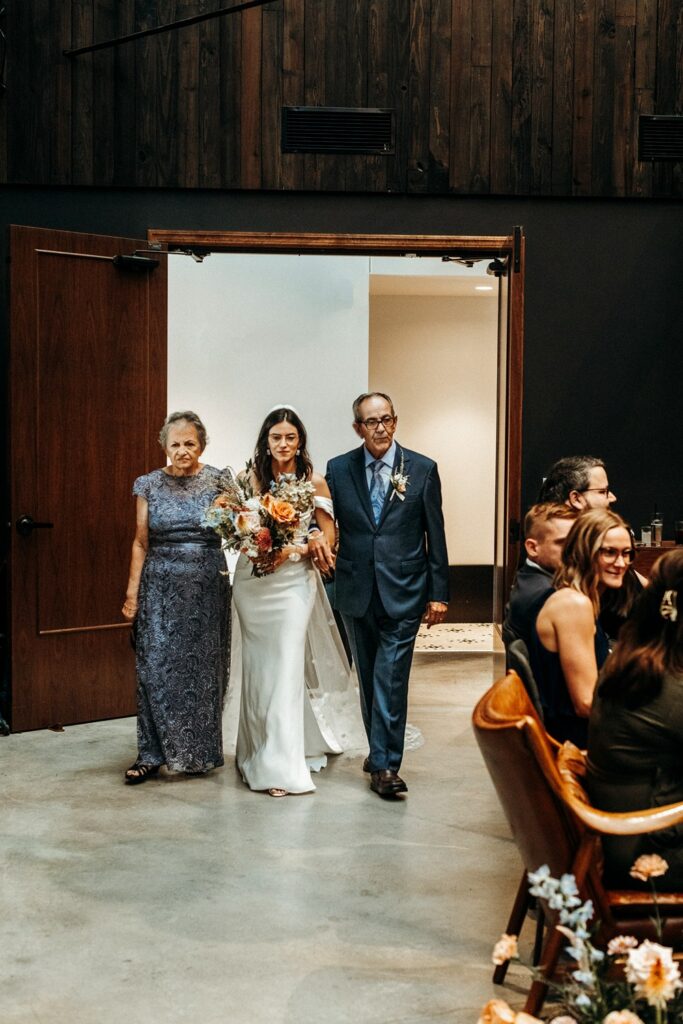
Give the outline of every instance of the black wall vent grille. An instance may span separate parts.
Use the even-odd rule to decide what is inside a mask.
[[[368,108],[306,107],[297,106],[282,108],[282,127],[281,146],[282,152],[297,153],[310,153],[389,154],[394,152],[393,110],[388,109]]]
[[[639,117],[639,161],[683,161],[683,116],[667,116],[653,115]]]

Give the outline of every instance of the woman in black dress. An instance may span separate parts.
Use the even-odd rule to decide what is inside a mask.
[[[204,512],[223,488],[224,473],[199,461],[207,442],[205,426],[195,413],[187,411],[170,414],[160,432],[160,442],[171,464],[136,479],[132,492],[137,496],[137,525],[123,616],[135,622],[138,713],[138,757],[125,774],[125,782],[136,785],[156,774],[162,765],[175,772],[202,773],[223,764],[222,733],[222,711],[229,671],[230,587],[219,538],[212,529],[203,525]]]
[[[619,590],[627,569],[635,554],[630,533],[624,521],[610,509],[590,509],[579,516],[567,536],[560,565],[553,580],[554,588],[540,607],[531,636],[530,659],[543,707],[545,728],[558,742],[571,741],[582,749],[586,747],[588,718],[599,671],[609,653],[608,639],[598,620],[601,596],[608,590]]]
[[[618,645],[605,668],[596,693],[589,724],[587,785],[592,801],[601,809],[616,812],[641,810],[683,801],[683,547],[664,554],[655,564],[649,583],[637,600],[631,617],[621,629]],[[644,853],[657,853],[670,864],[663,884],[667,890],[683,890],[683,826],[643,836],[603,837],[607,871],[611,883],[634,885],[627,872],[637,857]]]

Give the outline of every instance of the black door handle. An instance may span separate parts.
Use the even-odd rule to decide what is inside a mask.
[[[50,529],[55,525],[51,522],[35,522],[31,515],[25,514],[16,521],[16,528],[18,533],[22,536],[30,536],[34,529]]]

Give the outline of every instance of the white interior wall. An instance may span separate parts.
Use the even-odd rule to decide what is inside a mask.
[[[450,564],[493,564],[496,426],[497,314],[496,292],[475,297],[403,294],[399,295],[372,294],[370,308],[370,387],[391,394],[399,417],[397,440],[438,460],[442,487]]]
[[[472,297],[415,294],[373,295],[369,305],[370,271],[379,261],[360,257],[211,254],[201,265],[182,255],[169,256],[168,408],[193,408],[203,417],[212,439],[205,457],[213,465],[240,468],[251,454],[263,416],[278,401],[296,406],[307,426],[314,465],[323,472],[327,459],[359,443],[351,427],[351,401],[369,386],[392,393],[400,413],[398,440],[437,459],[440,465],[451,564],[490,564],[493,560],[495,454],[497,302],[486,294]],[[406,260],[382,260],[384,275],[404,268]],[[373,275],[373,289],[392,287],[382,274]],[[426,261],[408,261],[423,270]]]
[[[200,265],[185,255],[169,256],[168,410],[193,408],[205,421],[211,440],[204,459],[211,464],[240,469],[251,455],[264,416],[277,402],[296,406],[309,433],[309,446],[315,467],[323,473],[328,458],[352,447],[358,441],[351,427],[353,399],[368,386],[368,257],[211,254]]]

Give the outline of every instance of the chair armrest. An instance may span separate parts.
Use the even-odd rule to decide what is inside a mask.
[[[608,835],[639,835],[663,830],[683,823],[683,802],[648,809],[625,812],[612,812],[599,810],[591,804],[583,785],[586,772],[586,754],[567,741],[561,748],[557,756],[557,767],[562,780],[562,798],[576,816],[593,832]]]

